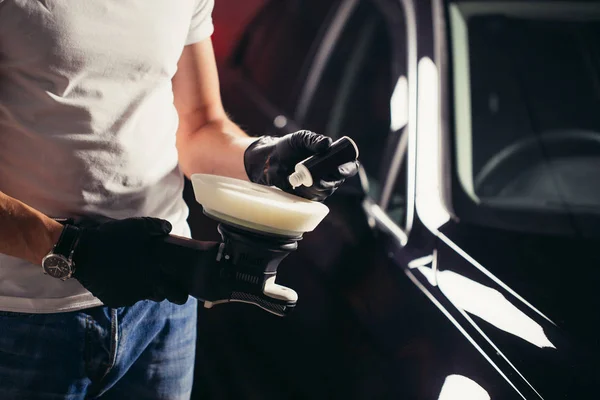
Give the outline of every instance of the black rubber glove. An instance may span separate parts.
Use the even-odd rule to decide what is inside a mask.
[[[323,201],[332,194],[346,179],[355,175],[358,171],[358,162],[353,162],[341,165],[337,170],[319,180],[310,187],[301,186],[294,189],[288,181],[288,176],[294,172],[295,164],[313,155],[327,151],[332,142],[331,138],[304,130],[285,135],[281,137],[263,136],[249,146],[246,150],[244,156],[244,163],[247,175],[252,182],[269,186],[275,186],[287,192],[315,201]]]
[[[166,299],[177,304],[184,304],[188,298],[188,292],[166,274],[163,269],[173,267],[165,264],[165,260],[175,259],[164,253],[164,247],[160,245],[173,228],[168,221],[149,217],[137,217],[95,224],[87,220],[78,226],[80,230],[80,238],[73,255],[75,266],[74,278],[107,306],[115,308],[132,305],[141,300],[162,301]]]

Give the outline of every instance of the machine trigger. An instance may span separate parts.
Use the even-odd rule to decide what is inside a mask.
[[[275,283],[276,275],[268,278],[265,282],[263,290],[264,295],[277,300],[281,301],[285,301],[289,303],[294,303],[298,301],[298,296],[296,292],[292,289]]]

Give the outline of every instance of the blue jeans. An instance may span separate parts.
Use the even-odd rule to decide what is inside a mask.
[[[169,400],[189,399],[192,389],[196,339],[197,300],[191,297],[185,305],[178,306],[166,301],[159,303],[148,301],[140,302],[131,307],[112,309],[104,306],[75,312],[51,314],[27,314],[0,312],[0,400],[23,399],[136,399]]]

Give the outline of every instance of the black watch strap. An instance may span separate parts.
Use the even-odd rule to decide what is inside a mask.
[[[53,253],[61,255],[67,258],[69,258],[79,238],[79,230],[75,225],[66,224],[53,251]]]
[[[55,221],[61,223],[63,226],[69,224],[74,224],[75,222],[74,218],[53,218]]]

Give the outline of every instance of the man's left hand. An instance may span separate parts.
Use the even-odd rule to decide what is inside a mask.
[[[244,163],[247,175],[252,182],[269,186],[275,186],[289,193],[315,201],[323,201],[332,194],[346,179],[355,175],[358,171],[358,162],[352,162],[341,165],[326,176],[317,181],[310,187],[301,186],[294,189],[288,181],[289,175],[294,172],[296,164],[313,155],[326,152],[332,144],[331,138],[304,130],[288,134],[282,137],[262,136],[248,147],[244,154]]]

